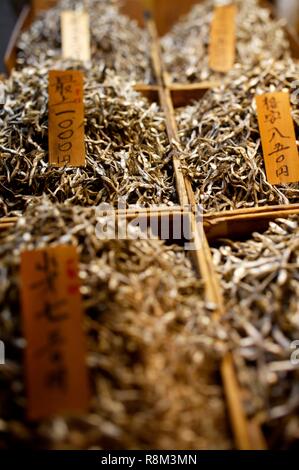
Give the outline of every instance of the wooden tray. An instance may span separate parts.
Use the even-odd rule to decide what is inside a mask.
[[[176,1],[176,8],[173,8],[171,3],[167,0],[157,2],[154,0],[123,0],[121,9],[122,13],[137,21],[140,27],[144,27],[144,12],[147,8],[152,12],[156,19],[158,25],[166,24],[167,19],[169,27],[178,19],[181,14],[187,13],[196,1],[194,0],[188,0],[184,2]],[[22,33],[29,28],[38,13],[45,10],[56,4],[57,0],[32,0],[31,4],[24,7],[15,26],[5,53],[4,62],[8,74],[10,74],[16,64],[17,54],[17,44]],[[175,107],[183,106],[194,100],[201,98],[206,91],[216,86],[219,82],[211,81],[206,81],[199,83],[178,85],[169,83]],[[137,84],[135,90],[140,91],[152,101],[157,100],[157,91],[155,87],[147,84]],[[160,26],[159,30],[163,32],[164,26]]]
[[[152,40],[156,45],[157,53],[160,63],[159,67],[162,72],[162,81],[168,97],[168,111],[173,127],[173,135],[170,137],[177,142],[180,140],[176,122],[175,111],[175,107],[187,106],[192,101],[201,99],[205,92],[216,87],[219,83],[215,82],[207,82],[183,85],[171,83],[167,72],[164,67],[159,38],[157,31],[152,36]],[[244,221],[243,215],[253,214],[261,212],[270,212],[284,210],[295,210],[299,204],[294,204],[275,206],[254,207],[250,209],[244,209],[211,213],[204,217],[207,221],[217,219],[227,218],[231,217],[235,219],[235,224],[238,225],[238,219]],[[299,59],[299,39],[295,32],[290,27],[285,27],[285,31],[290,43],[291,52],[294,59]],[[188,196],[188,200],[194,211],[198,209],[191,183],[189,179],[184,176],[185,185]],[[261,5],[266,8],[270,9],[272,18],[277,17],[274,7],[270,4],[268,0],[260,0]],[[213,236],[211,232],[207,232],[207,236]],[[201,2],[194,0],[193,4]],[[240,226],[239,231],[242,230]],[[183,147],[181,150],[184,151]]]
[[[202,227],[195,219],[195,215],[191,212],[177,207],[170,210],[166,208],[158,208],[149,214],[149,211],[141,211],[134,209],[129,210],[127,214],[117,211],[116,218],[122,217],[131,222],[138,217],[142,227],[142,221],[146,221],[147,225],[156,227],[155,235],[160,237],[163,223],[169,224],[170,230],[169,241],[180,244],[185,241],[183,237],[179,239],[172,239],[173,227],[175,221],[179,222],[184,220],[185,234],[187,225],[189,235],[187,241],[194,243],[194,251],[187,251],[192,260],[196,275],[203,279],[206,294],[206,301],[216,303],[210,288],[210,274],[207,270],[205,252],[206,248],[203,244],[203,236]],[[224,390],[225,392],[232,429],[235,437],[236,448],[242,449],[265,448],[262,440],[256,444],[251,437],[252,423],[247,421],[242,406],[241,391],[237,382],[233,364],[232,358],[229,354],[225,358],[221,366],[221,372]],[[12,227],[17,219],[15,218],[5,218],[0,221],[0,230],[2,231]],[[222,313],[219,308],[215,315],[219,315]],[[255,436],[258,436],[259,430],[255,429]]]
[[[225,307],[220,285],[213,265],[209,243],[224,236],[231,236],[237,229],[237,235],[246,235],[248,228],[252,226],[254,219],[257,227],[261,227],[278,214],[287,214],[291,207],[286,206],[235,211],[204,216],[205,233],[196,222],[196,203],[190,182],[182,173],[179,155],[183,150],[181,146],[176,123],[174,107],[179,106],[184,106],[194,99],[200,99],[207,90],[217,84],[208,82],[199,84],[187,85],[171,84],[164,68],[161,54],[159,36],[155,23],[150,16],[145,25],[151,35],[151,56],[157,84],[153,85],[139,84],[135,88],[151,100],[159,102],[166,116],[167,131],[173,154],[173,163],[180,208],[169,209],[165,208],[157,209],[154,215],[161,220],[167,216],[173,217],[181,215],[188,218],[194,233],[196,250],[191,253],[197,274],[201,276],[205,284],[207,300],[217,306],[216,316],[221,317],[225,312]],[[221,369],[222,378],[227,400],[236,445],[237,449],[264,449],[266,445],[258,422],[254,420],[248,420],[243,408],[242,395],[235,372],[232,358],[229,354],[224,360]],[[30,24],[34,13],[28,8],[23,11],[11,40],[6,60],[7,66],[11,70],[15,63],[16,53],[16,45],[20,32]],[[0,221],[0,229],[5,230],[13,225],[14,221],[7,219]],[[149,217],[147,210],[139,211],[135,209],[130,209],[131,213],[126,217],[134,217],[138,214],[143,214],[143,217]],[[299,55],[299,43],[294,39],[293,45],[294,51]],[[169,8],[175,9],[175,5],[186,2],[171,2],[167,0]],[[189,8],[196,2],[191,0],[185,4]],[[294,206],[292,210],[299,210],[299,206]]]
[[[249,239],[254,232],[263,233],[269,228],[269,224],[279,218],[287,218],[292,215],[299,215],[299,206],[289,209],[287,208],[283,209],[278,207],[273,210],[257,210],[257,212],[244,214],[238,217],[230,217],[214,218],[210,216],[204,221],[205,231],[210,243],[217,247],[223,239],[240,241]],[[266,436],[264,436],[262,431],[263,417],[259,414],[258,414],[250,419],[249,425],[251,440],[257,447],[262,443],[266,449]],[[243,390],[239,388],[241,395],[248,397],[248,390]],[[254,437],[254,434],[258,428],[258,434]],[[258,441],[254,438],[258,436]]]

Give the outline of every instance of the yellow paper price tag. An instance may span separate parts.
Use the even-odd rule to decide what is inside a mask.
[[[81,71],[49,71],[49,163],[59,167],[64,166],[85,166],[85,160],[84,123],[83,81],[83,75]]]
[[[269,183],[275,185],[299,182],[299,157],[297,148],[294,124],[291,114],[290,98],[288,93],[282,92],[275,92],[261,95],[256,97],[258,120],[262,144],[267,177]]]
[[[85,61],[89,61],[91,58],[90,43],[90,26],[89,13],[82,11],[69,10],[62,12],[61,17],[62,48],[62,54],[64,59],[71,59]]]
[[[25,352],[28,404],[27,409],[28,419],[37,420],[59,414],[83,412],[88,409],[89,399],[89,388],[86,361],[86,348],[83,327],[83,310],[78,277],[78,261],[75,247],[69,246],[59,246],[53,248],[24,252],[21,257],[21,292],[24,333],[27,343]]]
[[[237,9],[236,5],[230,4],[215,7],[210,33],[209,56],[209,65],[212,70],[224,73],[229,71],[233,67],[235,60],[236,36],[236,21]]]

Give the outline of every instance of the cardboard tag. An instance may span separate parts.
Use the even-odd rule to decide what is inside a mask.
[[[256,100],[259,126],[263,150],[267,179],[269,183],[275,185],[299,182],[299,157],[297,148],[294,124],[291,113],[290,97],[288,93],[284,92],[274,92],[256,96]]]
[[[64,59],[71,59],[85,61],[90,61],[91,57],[90,44],[90,28],[89,15],[86,11],[66,10],[61,13],[61,23],[62,45],[62,54]]]
[[[224,73],[229,71],[233,67],[235,60],[236,38],[236,23],[237,7],[233,4],[228,4],[230,5],[215,6],[213,18],[211,25],[209,52],[209,67],[215,71]]]
[[[27,343],[25,354],[28,404],[27,411],[29,420],[37,420],[60,414],[83,412],[88,409],[89,401],[89,388],[86,364],[86,348],[83,327],[83,311],[78,278],[78,261],[76,248],[71,246],[60,246],[52,248],[23,252],[21,256],[21,292],[24,333]]]
[[[49,71],[49,163],[59,167],[64,166],[85,166],[85,160],[84,123],[83,81],[83,72],[70,70],[72,71]]]

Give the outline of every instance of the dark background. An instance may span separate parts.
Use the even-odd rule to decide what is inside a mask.
[[[22,7],[26,2],[26,0],[0,0],[0,59],[1,57],[0,66],[0,72],[4,73],[5,69],[3,63],[3,59],[6,47],[10,37],[13,28],[19,13]]]

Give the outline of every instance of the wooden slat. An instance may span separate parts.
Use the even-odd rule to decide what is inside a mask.
[[[1,224],[0,222],[0,232],[2,232],[15,226],[13,225],[15,224]]]
[[[254,449],[255,450],[259,451],[263,450],[267,450],[267,444],[265,438],[265,437],[262,432],[262,424],[259,420],[254,419],[253,420],[249,422],[249,428],[250,440]]]
[[[13,223],[18,222],[16,221],[20,218],[18,217],[1,217],[0,219],[0,223]]]
[[[231,421],[232,421],[235,434],[236,443],[239,450],[257,450],[251,445],[249,427],[250,426],[245,417],[240,398],[241,392],[237,381],[231,354],[227,354],[222,363],[221,372],[227,398]],[[257,446],[262,447],[261,443],[258,443]]]
[[[289,206],[279,209],[279,207],[275,210],[268,209],[267,211],[262,211],[258,210],[243,214],[231,214],[228,216],[223,215],[222,217],[218,216],[213,218],[212,216],[204,217],[204,227],[206,235],[210,242],[218,241],[216,240],[222,238],[238,239],[243,238],[255,231],[264,231],[267,229],[270,222],[278,218],[286,218],[292,215],[299,214],[299,208],[297,204],[295,207]]]
[[[164,87],[163,78],[163,70],[158,36],[155,24],[153,20],[150,16],[147,16],[146,21],[146,25],[151,41],[151,54],[152,64],[158,86],[159,92],[160,103],[165,115],[167,132],[172,149],[173,155],[173,163],[176,181],[177,190],[180,204],[183,206],[188,206],[188,198],[180,163],[178,156],[179,148],[179,140],[177,137],[176,124],[173,112],[172,111],[172,104],[170,92],[167,88]]]
[[[299,59],[299,41],[298,36],[295,30],[294,30],[289,26],[284,28],[288,41],[289,41],[292,55],[293,58],[298,59]]]
[[[1,218],[0,219],[0,231],[2,232],[10,228],[14,227],[17,222],[18,218],[19,217],[3,217]]]
[[[137,84],[134,87],[135,91],[139,92],[141,94],[151,102],[159,102],[159,87],[155,85]]]
[[[288,204],[286,205],[261,206],[260,207],[246,208],[229,211],[215,212],[206,214],[205,217],[207,220],[220,218],[227,217],[225,218],[233,217],[241,215],[247,215],[264,213],[280,211],[292,209],[293,210],[299,209],[299,204]]]
[[[118,209],[117,212],[119,214],[127,214],[128,216],[142,213],[146,214],[150,214],[155,213],[155,214],[172,213],[179,213],[183,212],[183,208],[180,206],[174,205],[176,206],[163,206],[159,207],[159,206],[148,208],[139,207],[141,208],[128,207],[127,209]]]
[[[185,106],[192,103],[193,101],[197,101],[201,99],[207,91],[214,88],[218,86],[220,82],[214,81],[208,81],[204,82],[189,84],[170,84],[169,87],[171,95],[173,106],[176,108]],[[169,81],[169,79],[166,80]]]

